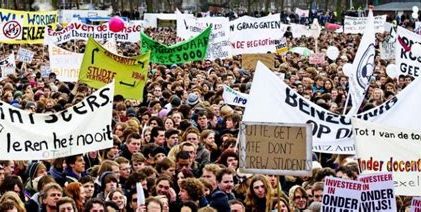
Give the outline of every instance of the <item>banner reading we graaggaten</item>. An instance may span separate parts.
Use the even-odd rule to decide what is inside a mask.
[[[171,46],[167,46],[159,43],[148,36],[145,33],[141,32],[142,42],[142,52],[151,51],[151,62],[155,63],[171,65],[169,64],[177,64],[195,61],[199,61],[204,59],[206,55],[209,41],[209,36],[211,32],[211,27],[207,27],[203,32],[187,41],[181,42]]]
[[[21,44],[42,44],[43,42],[45,31],[48,26],[55,28],[58,21],[58,11],[33,12],[12,10],[4,9],[0,9],[0,42],[4,43]]]
[[[147,74],[149,62],[150,52],[134,57],[125,57],[114,54],[103,47],[93,39],[89,37],[79,75],[79,81],[85,83],[94,88],[98,88],[110,82],[115,78],[115,93],[130,99],[142,100],[143,94],[143,89],[147,80]]]
[[[0,140],[2,143],[0,150],[0,160],[44,160],[51,159],[84,153],[109,148],[113,146],[112,129],[111,123],[112,117],[112,105],[114,93],[114,85],[110,84],[95,92],[77,104],[66,109],[60,112],[48,114],[37,114],[22,110],[0,101],[1,122],[0,123]]]

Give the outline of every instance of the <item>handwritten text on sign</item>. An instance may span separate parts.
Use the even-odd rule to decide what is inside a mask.
[[[307,146],[310,150],[311,146],[307,145],[307,141],[309,132],[306,126],[283,126],[269,125],[254,124],[250,125],[245,125],[245,145],[240,146],[246,157],[242,157],[245,169],[279,170],[280,174],[284,169],[284,173],[291,171],[290,173],[296,171],[304,175],[308,171],[311,169],[311,157],[309,157]]]

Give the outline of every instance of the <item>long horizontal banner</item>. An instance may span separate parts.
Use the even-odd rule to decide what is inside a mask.
[[[46,28],[51,27],[55,29],[56,25],[58,22],[58,15],[57,11],[40,12],[18,11],[16,10],[0,9],[0,43],[23,44],[42,44]]]
[[[98,41],[102,41],[115,40],[121,42],[138,42],[142,28],[140,24],[136,24],[132,23],[128,24],[121,32],[115,33],[109,29],[108,24],[96,25],[90,25],[78,22],[71,22],[66,27],[59,31],[48,29],[45,34],[44,45],[56,44],[60,44],[74,39],[79,40],[86,40],[90,37]]]
[[[2,115],[2,119],[0,123],[0,139],[2,143],[0,150],[0,160],[44,160],[51,159],[84,153],[113,147],[112,128],[111,124],[114,89],[114,84],[112,83],[100,89],[77,104],[60,112],[48,114],[37,114],[22,110],[0,101],[0,110]]]

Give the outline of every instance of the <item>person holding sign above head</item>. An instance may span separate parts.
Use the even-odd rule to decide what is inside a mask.
[[[270,184],[268,180],[265,176],[261,175],[256,175],[252,177],[251,182],[248,189],[245,201],[246,208],[246,212],[260,211],[264,211],[271,210],[270,205],[271,205],[272,197],[272,190]]]

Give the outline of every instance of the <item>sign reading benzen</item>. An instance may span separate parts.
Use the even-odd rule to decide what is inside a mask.
[[[310,176],[312,167],[312,152],[311,154],[312,143],[311,128],[309,124],[287,124],[265,123],[246,123],[242,122],[240,130],[240,168],[242,172],[279,175]]]

